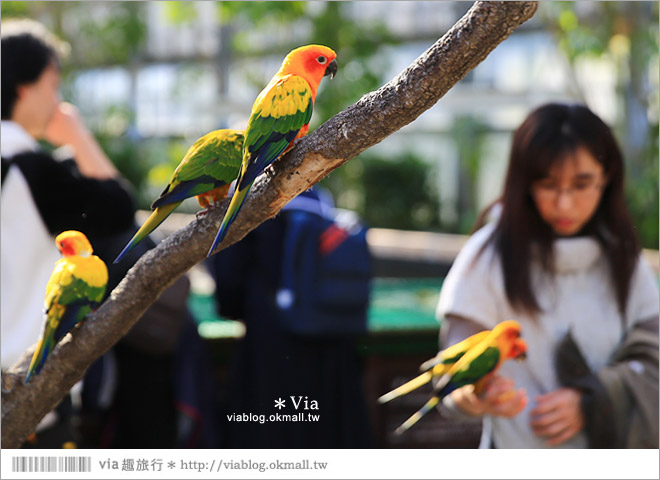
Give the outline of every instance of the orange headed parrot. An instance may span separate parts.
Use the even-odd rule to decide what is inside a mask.
[[[491,331],[481,332],[475,335],[481,335],[481,339],[466,349],[460,356],[444,373],[440,373],[439,379],[435,385],[430,399],[422,408],[397,428],[396,433],[401,434],[411,427],[429,411],[435,407],[443,397],[455,390],[469,384],[475,385],[475,394],[480,394],[483,390],[487,381],[498,369],[503,362],[508,359],[521,359],[525,357],[527,349],[526,344],[520,337],[520,326],[518,322],[511,320],[498,323]],[[437,358],[442,356],[442,352],[430,363],[436,365],[431,368],[441,371],[445,368],[443,363],[435,363]],[[390,394],[386,394],[378,400],[382,403],[396,397]],[[449,359],[450,350],[475,336],[445,350]]]
[[[426,384],[434,378],[438,378],[446,373],[468,350],[486,337],[490,332],[490,330],[485,330],[467,338],[464,340],[445,349],[440,352],[433,358],[423,363],[420,368],[424,373],[388,393],[381,396],[377,401],[382,404],[386,403],[398,397],[406,394]]]
[[[241,168],[234,194],[215,239],[208,253],[209,257],[226,236],[229,227],[236,217],[255,179],[270,165],[285,152],[292,147],[295,140],[307,134],[318,87],[323,77],[329,75],[333,78],[337,71],[336,54],[332,49],[319,45],[308,45],[293,50],[285,58],[280,69],[258,96],[254,103],[246,131]]]
[[[173,173],[167,186],[151,206],[154,211],[113,262],[117,263],[133,248],[164,221],[183,200],[195,196],[202,207],[206,209],[216,201],[225,198],[231,183],[237,177],[241,163],[244,135],[242,131],[224,129],[211,132],[198,139],[187,152],[181,162]]]
[[[100,304],[105,294],[108,277],[108,272],[105,264],[99,257],[92,255],[93,249],[85,235],[77,231],[66,231],[56,236],[56,244],[64,258],[57,261],[46,287],[45,305],[46,315],[42,335],[32,358],[25,381],[27,383],[33,374],[40,372],[48,356],[58,341],[89,313]]]

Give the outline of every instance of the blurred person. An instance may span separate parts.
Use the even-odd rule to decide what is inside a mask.
[[[658,326],[659,304],[657,277],[641,255],[635,230],[626,208],[624,193],[624,167],[622,155],[610,128],[584,105],[546,104],[533,111],[515,132],[502,197],[479,218],[476,230],[457,257],[443,285],[436,314],[442,321],[442,342],[449,345],[510,318],[519,321],[529,349],[526,362],[507,362],[482,395],[477,397],[468,385],[447,396],[440,409],[448,414],[485,417],[481,447],[506,448],[624,448],[658,448]]]
[[[54,243],[55,235],[67,229],[80,230],[89,236],[111,233],[130,226],[133,220],[134,207],[131,195],[119,179],[119,174],[83,123],[75,106],[60,101],[59,90],[59,54],[62,45],[40,24],[27,20],[2,22],[2,113],[0,153],[2,158],[1,266],[2,272],[2,369],[11,366],[38,337],[41,329],[44,290],[53,265],[59,256]],[[38,141],[44,139],[56,146],[71,145],[75,151],[74,158],[60,161],[40,147]]]
[[[223,448],[360,448],[373,447],[371,430],[363,385],[363,365],[355,344],[359,334],[366,330],[368,292],[358,293],[368,285],[366,240],[355,237],[356,245],[340,252],[338,246],[335,252],[345,258],[326,259],[342,266],[344,280],[338,285],[332,280],[326,283],[334,298],[332,304],[339,311],[317,307],[306,301],[318,293],[318,269],[324,270],[329,278],[334,275],[322,266],[324,254],[319,254],[318,227],[338,234],[335,239],[347,238],[337,231],[329,219],[331,202],[322,196],[324,191],[314,188],[295,197],[278,216],[263,223],[242,240],[219,252],[208,260],[216,285],[216,297],[219,314],[225,318],[242,319],[246,328],[245,337],[239,341],[233,356],[220,415]],[[273,415],[318,415],[317,421],[267,420]],[[342,316],[342,285],[355,295],[354,301],[349,301]],[[344,260],[354,255],[348,262],[356,267],[353,284]],[[320,235],[330,244],[332,235]],[[279,409],[275,403],[278,399],[284,401]],[[365,242],[361,251],[360,240]]]
[[[63,230],[75,229],[84,232],[95,246],[94,236],[102,236],[130,226],[133,220],[134,208],[131,196],[119,179],[116,170],[83,123],[75,106],[62,102],[59,95],[60,55],[65,52],[65,45],[38,23],[30,20],[12,20],[2,22],[2,114],[0,152],[2,161],[1,248],[1,331],[2,344],[1,365],[3,369],[10,368],[39,337],[43,320],[43,301],[48,275],[58,257],[54,237]],[[70,420],[72,413],[71,399],[68,395],[56,409],[45,416],[38,428],[40,441],[36,446],[58,446],[73,439]],[[70,145],[76,151],[73,158],[62,159],[67,150],[61,149],[52,155],[40,146],[39,140],[45,140],[56,146]]]
[[[38,338],[42,329],[44,292],[52,268],[59,255],[54,242],[55,236],[64,230],[75,229],[87,235],[97,254],[107,264],[110,276],[106,296],[116,286],[139,256],[155,245],[151,239],[123,265],[112,265],[112,258],[136,229],[134,201],[128,186],[85,125],[75,106],[61,101],[59,94],[60,58],[67,46],[55,37],[41,23],[26,19],[2,21],[2,114],[0,152],[2,162],[1,249],[2,369],[10,368]],[[42,420],[28,446],[57,447],[74,439],[83,447],[171,447],[192,444],[183,431],[196,435],[197,446],[202,439],[199,431],[202,386],[197,376],[180,370],[182,364],[204,368],[199,351],[200,342],[186,304],[189,284],[183,277],[167,289],[120,342],[90,366],[76,396],[81,399],[75,410],[70,395]],[[39,144],[43,140],[58,148],[51,153]],[[80,434],[73,432],[73,420]]]

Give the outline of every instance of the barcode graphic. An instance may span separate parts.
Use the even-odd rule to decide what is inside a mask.
[[[80,456],[76,457],[37,456],[22,456],[20,457],[12,457],[12,472],[91,472],[91,457],[84,457]]]

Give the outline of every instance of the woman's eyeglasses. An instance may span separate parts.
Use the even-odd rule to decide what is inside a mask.
[[[559,199],[561,193],[565,193],[571,196],[572,200],[579,201],[591,199],[601,191],[605,184],[601,178],[590,178],[590,179],[579,181],[567,188],[562,188],[553,181],[546,181],[542,180],[532,185],[531,192],[534,197],[539,201],[548,202],[553,202]]]

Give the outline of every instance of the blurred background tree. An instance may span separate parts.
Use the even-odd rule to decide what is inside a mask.
[[[448,29],[470,6],[470,2],[374,2],[2,2],[2,19],[24,16],[39,20],[72,45],[72,53],[63,70],[63,96],[77,104],[115,163],[134,186],[141,208],[148,208],[193,140],[214,128],[244,128],[253,100],[278,67],[285,52],[307,42],[331,45],[339,53],[340,72],[333,81],[323,81],[312,121],[312,129],[394,76]],[[436,105],[413,123],[326,178],[321,184],[331,190],[339,206],[356,210],[371,226],[469,233],[478,211],[497,197],[504,175],[511,133],[530,110],[547,101],[584,101],[614,127],[628,162],[628,199],[644,246],[658,249],[658,2],[542,2],[536,16],[519,29]],[[189,200],[181,210],[192,212],[199,208]]]
[[[554,33],[570,65],[574,82],[573,87],[581,98],[586,99],[589,86],[576,80],[581,61],[591,58],[606,58],[616,66],[615,86],[620,114],[613,128],[623,148],[627,164],[626,192],[634,222],[645,245],[651,248],[658,248],[659,241],[658,162],[660,152],[658,148],[658,91],[657,87],[658,65],[658,29],[648,23],[658,21],[658,2],[633,2],[626,4],[615,2],[603,2],[595,5],[590,15],[580,15],[574,2],[550,2],[543,18],[547,28]]]
[[[393,161],[364,153],[361,158],[362,166],[358,168],[362,171],[357,178],[361,178],[364,187],[362,204],[359,209],[363,214],[365,219],[371,226],[389,228],[394,224],[402,229],[417,230],[437,229],[439,226],[437,193],[428,175],[428,165],[424,160],[411,153],[407,153]]]

